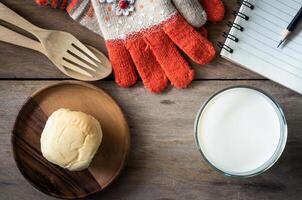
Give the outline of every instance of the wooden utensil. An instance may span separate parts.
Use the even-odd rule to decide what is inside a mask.
[[[87,197],[89,195],[100,191],[107,187],[120,173],[126,161],[130,147],[130,137],[128,125],[120,108],[112,98],[102,90],[89,84],[75,81],[65,81],[46,87],[36,92],[30,96],[21,109],[16,119],[12,133],[12,147],[15,160],[19,169],[26,179],[35,187],[39,190],[49,195],[61,198],[68,198],[70,199]],[[51,113],[60,108],[68,108],[75,111],[82,111],[95,117],[100,122],[103,132],[103,138],[102,143],[91,164],[87,170],[76,172],[69,171],[50,163],[42,156],[40,148],[40,136],[47,120]]]
[[[96,72],[93,72],[93,77],[89,76],[91,75],[83,69],[75,66],[69,66],[72,68],[66,68],[65,70],[67,74],[65,74],[75,79],[88,81],[92,81],[99,80],[105,78],[111,74],[112,72],[112,68],[110,63],[106,56],[96,49],[92,47],[87,45],[88,49],[89,48],[101,61],[102,59],[103,67],[100,68],[96,68]],[[47,54],[44,49],[40,43],[30,38],[24,36],[20,34],[1,25],[0,26],[0,41],[1,41],[16,45],[35,50],[42,53],[47,56]],[[51,57],[48,58],[51,59]]]
[[[49,57],[52,61],[64,74],[69,75],[65,68],[72,70],[82,74],[84,76],[88,76],[83,80],[96,80],[95,76],[97,71],[102,71],[104,63],[96,56],[88,48],[72,35],[66,32],[53,30],[48,30],[40,28],[32,24],[22,17],[4,5],[5,4],[0,3],[0,19],[4,21],[14,25],[27,31],[34,35],[40,41],[42,45],[43,53]],[[82,80],[82,76],[76,78]]]

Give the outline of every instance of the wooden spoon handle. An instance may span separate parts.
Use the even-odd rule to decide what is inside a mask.
[[[30,38],[24,36],[5,27],[1,25],[0,26],[0,41],[1,41],[12,44],[35,50],[45,54],[43,49],[40,43]]]
[[[0,20],[2,20],[16,26],[29,32],[33,34],[33,35],[37,35],[35,33],[36,30],[40,30],[42,29],[34,25],[25,19],[9,8],[2,3],[0,1]]]

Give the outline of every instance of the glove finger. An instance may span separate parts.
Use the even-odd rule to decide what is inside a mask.
[[[181,49],[194,61],[199,64],[203,64],[207,63],[213,59],[215,55],[215,50],[213,44],[206,38],[199,33],[191,26],[186,22],[182,16],[178,15],[179,16],[176,16],[170,21],[164,25],[164,30],[166,34],[170,37],[177,46]]]
[[[123,87],[129,87],[135,84],[137,80],[137,77],[134,65],[130,55],[124,44],[122,40],[109,40],[111,41],[106,41],[106,45],[108,50],[110,60],[112,65],[116,83],[120,86]]]
[[[212,22],[216,22],[221,21],[224,17],[225,13],[225,9],[223,4],[221,0],[200,0],[200,2],[202,6],[205,10],[207,14],[208,18],[208,20]]]
[[[199,32],[203,37],[208,38],[208,32],[206,28],[204,27],[206,26],[202,26],[199,30]]]
[[[193,26],[198,28],[202,26],[206,23],[207,19],[207,17],[206,13],[202,7],[198,0],[185,0],[187,1],[181,0],[172,0],[175,6],[182,15],[187,21],[187,22]]]
[[[178,88],[185,88],[193,80],[194,76],[194,71],[190,68],[188,64],[178,51],[172,40],[165,34],[161,28],[157,28],[151,31],[144,34],[144,38],[146,42],[150,47],[157,61],[160,65],[164,71],[166,75],[171,82],[172,85]]]
[[[132,37],[134,38],[127,39],[125,43],[126,47],[130,53],[134,63],[140,76],[142,79],[144,86],[148,89],[153,92],[157,92],[157,93],[162,91],[166,88],[168,81],[163,70],[161,68],[159,64],[153,54],[151,50],[147,45],[144,40],[143,37]]]
[[[73,10],[74,10],[82,5],[86,5],[90,2],[88,0],[84,0],[80,1],[76,0],[68,0],[70,1],[66,0],[68,1],[68,5],[66,7],[67,12],[69,12],[69,13]],[[78,10],[83,10],[83,7],[83,6],[82,7],[82,8]]]
[[[68,4],[68,0],[59,0],[59,8],[61,9],[65,9],[66,8]]]

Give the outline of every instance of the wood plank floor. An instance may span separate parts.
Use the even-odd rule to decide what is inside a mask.
[[[88,199],[124,199],[128,200],[155,199],[167,200],[178,199],[229,200],[233,199],[240,200],[267,200],[271,199],[278,200],[290,199],[295,200],[301,199],[302,191],[302,96],[268,80],[256,74],[246,70],[221,58],[217,57],[212,63],[204,66],[192,65],[197,73],[195,79],[188,89],[180,90],[170,88],[160,95],[150,93],[144,89],[141,83],[129,89],[118,88],[111,78],[93,84],[106,90],[121,106],[125,113],[131,129],[132,145],[128,164],[120,177],[108,189]],[[266,173],[256,178],[244,179],[234,179],[224,177],[214,171],[204,162],[195,146],[193,132],[195,115],[202,104],[215,92],[223,88],[236,85],[248,85],[263,89],[278,100],[284,108],[288,122],[289,130],[288,143],[284,153],[278,163]],[[42,87],[68,78],[63,75],[42,55],[33,51],[11,45],[0,43],[0,159],[0,200],[13,200],[54,199],[37,191],[26,182],[16,167],[12,157],[10,141],[12,126],[19,109],[26,98],[33,92]],[[33,0],[0,0],[4,3],[37,25],[51,29],[67,30],[86,43],[96,47],[106,53],[106,50],[103,39],[72,21],[63,11],[46,8],[37,8]],[[213,42],[223,39],[219,36],[226,28],[226,22],[232,18],[231,11],[236,8],[236,0],[224,0],[227,12],[224,22],[208,26],[210,37]]]
[[[125,113],[131,128],[132,146],[129,161],[125,170],[119,179],[108,189],[90,199],[97,199],[101,198],[108,199],[183,199],[272,199],[278,200],[289,199],[299,199],[302,194],[301,188],[302,184],[302,125],[301,121],[302,117],[302,97],[297,94],[269,81],[196,81],[186,90],[169,89],[164,95],[156,95],[145,91],[141,85],[128,89],[120,89],[110,81],[96,83],[97,86],[104,89],[115,98],[121,106]],[[289,127],[289,135],[287,147],[279,162],[267,173],[255,178],[241,180],[224,177],[212,170],[202,159],[195,145],[193,134],[194,119],[197,111],[209,96],[218,90],[232,85],[248,85],[261,88],[276,98],[284,108]],[[26,182],[17,169],[12,158],[10,142],[10,133],[13,122],[20,107],[29,94],[40,88],[57,81],[0,81],[0,93],[2,105],[0,107],[0,164],[0,199],[52,199],[34,189]]]

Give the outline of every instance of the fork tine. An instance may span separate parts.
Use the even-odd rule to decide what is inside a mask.
[[[64,58],[81,66],[84,68],[91,70],[95,72],[96,70],[96,69],[86,63],[85,63],[73,55],[72,55],[68,52],[64,55],[63,59]]]
[[[99,62],[98,61],[93,59],[93,58],[88,57],[85,53],[82,52],[73,45],[71,46],[73,47],[68,49],[70,50],[67,50],[76,56],[87,62],[96,67],[98,67]]]
[[[65,60],[62,61],[62,66],[69,69],[74,71],[78,73],[92,78],[93,76],[91,74],[77,66]]]
[[[81,55],[82,55],[86,57],[87,58],[83,60],[87,60],[87,59],[91,61],[92,63],[91,59],[92,58],[97,61],[100,63],[102,63],[102,61],[97,57],[96,57],[94,53],[90,50],[82,43],[78,40],[74,40],[73,43],[72,47],[74,48],[72,49],[74,49],[81,53]],[[76,48],[79,48],[81,51],[80,51]],[[91,58],[88,57],[89,55]],[[73,46],[74,44],[76,46]],[[84,52],[81,52],[82,50]],[[83,56],[79,56],[81,57]],[[85,55],[86,54],[88,55]]]

